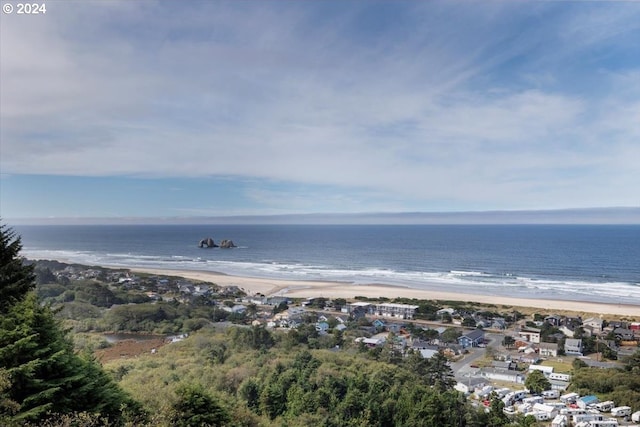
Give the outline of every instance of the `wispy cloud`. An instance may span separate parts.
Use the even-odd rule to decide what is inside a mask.
[[[108,2],[87,3],[52,2],[47,15],[24,21],[4,16],[2,22],[1,136],[3,173],[90,176],[192,177],[224,176],[270,183],[267,189],[256,184],[243,193],[244,200],[256,203],[251,209],[277,209],[293,212],[318,210],[317,200],[352,211],[374,209],[521,208],[637,204],[640,172],[637,167],[640,105],[629,93],[640,88],[640,6],[624,3],[556,3],[385,2],[366,4],[355,2]]]

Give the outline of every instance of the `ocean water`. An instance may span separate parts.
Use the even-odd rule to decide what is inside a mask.
[[[54,259],[94,265],[212,271],[243,276],[300,280],[333,280],[364,284],[377,283],[478,294],[559,300],[591,301],[637,305],[640,314],[640,225],[630,225],[386,225],[119,225],[93,226],[17,226],[13,228],[22,236],[23,255],[29,258]],[[239,247],[232,249],[201,249],[197,243],[208,236],[215,240],[230,239]]]

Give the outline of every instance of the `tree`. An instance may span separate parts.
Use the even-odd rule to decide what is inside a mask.
[[[438,352],[429,359],[429,366],[426,373],[429,384],[433,386],[437,390],[442,392],[446,390],[452,389],[456,382],[455,378],[447,359],[442,353]]]
[[[551,389],[551,384],[542,371],[534,370],[528,375],[525,381],[525,387],[530,390],[531,394],[539,394],[546,390]]]
[[[515,343],[515,339],[512,337],[508,335],[507,335],[503,338],[502,343],[502,345],[507,348],[508,348],[512,347]]]
[[[474,317],[465,317],[462,322],[462,326],[467,327],[475,328],[476,327],[476,323],[475,319],[472,318]]]
[[[21,239],[14,231],[8,228],[4,224],[0,224],[0,314],[4,314],[9,308],[25,297],[28,291],[34,289],[35,285],[35,280],[34,267],[23,265],[23,261],[19,254],[22,248]]]
[[[454,343],[458,341],[457,340],[462,334],[459,329],[453,328],[448,328],[448,329],[444,331],[441,335],[441,337],[442,341],[450,343]]]
[[[178,399],[172,406],[172,413],[171,417],[172,425],[180,427],[199,427],[204,426],[211,427],[224,426],[231,420],[228,412],[214,400],[212,396],[207,393],[201,385],[183,385],[176,391]]]
[[[0,336],[0,371],[9,382],[9,388],[2,391],[1,400],[12,404],[0,406],[0,419],[4,418],[14,423],[41,422],[52,413],[66,414],[81,412],[99,413],[116,425],[125,421],[121,407],[131,408],[130,414],[139,412],[139,405],[123,392],[92,358],[79,356],[74,352],[73,343],[49,306],[39,304],[35,292],[31,291],[36,286],[32,267],[23,264],[19,257],[20,239],[4,226],[0,226],[0,257],[2,261],[0,268]]]

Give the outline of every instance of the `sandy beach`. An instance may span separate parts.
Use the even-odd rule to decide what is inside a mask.
[[[514,298],[505,296],[472,294],[468,293],[448,292],[444,290],[425,290],[393,285],[375,284],[355,284],[342,282],[286,280],[244,277],[227,275],[220,273],[200,271],[132,268],[132,271],[143,273],[172,276],[178,276],[197,281],[211,282],[221,286],[237,286],[250,295],[261,294],[268,296],[286,296],[294,298],[320,297],[353,299],[357,296],[394,298],[399,297],[433,300],[467,301],[481,303],[508,306],[538,308],[561,312],[589,313],[596,316],[616,315],[631,319],[640,320],[640,306],[576,301]]]

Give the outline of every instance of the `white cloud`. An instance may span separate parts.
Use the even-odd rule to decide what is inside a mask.
[[[637,180],[638,103],[626,95],[630,81],[637,88],[639,63],[624,77],[595,70],[610,89],[605,95],[562,89],[563,78],[556,73],[563,61],[639,28],[628,13],[589,14],[598,32],[589,34],[590,25],[568,16],[565,28],[557,18],[546,33],[542,19],[519,31],[515,28],[527,15],[522,9],[502,4],[466,10],[467,3],[403,4],[416,9],[409,29],[394,25],[377,32],[358,27],[362,7],[316,19],[318,5],[285,8],[277,3],[221,3],[192,3],[172,13],[167,3],[139,2],[99,2],[83,8],[56,2],[50,9],[59,16],[25,22],[4,18],[2,28],[2,173],[35,174],[169,176],[233,176],[345,188],[331,203],[383,207],[385,198],[393,206],[466,201],[471,205],[526,207],[578,206],[631,203],[627,194]],[[312,204],[302,193],[289,195],[292,206],[303,208]],[[537,79],[534,70],[512,63],[527,62],[543,67]],[[591,34],[574,52],[568,41]],[[561,52],[539,45],[558,40]],[[251,196],[265,204],[261,189]],[[535,9],[544,18],[544,4]],[[530,50],[541,56],[526,58]]]

